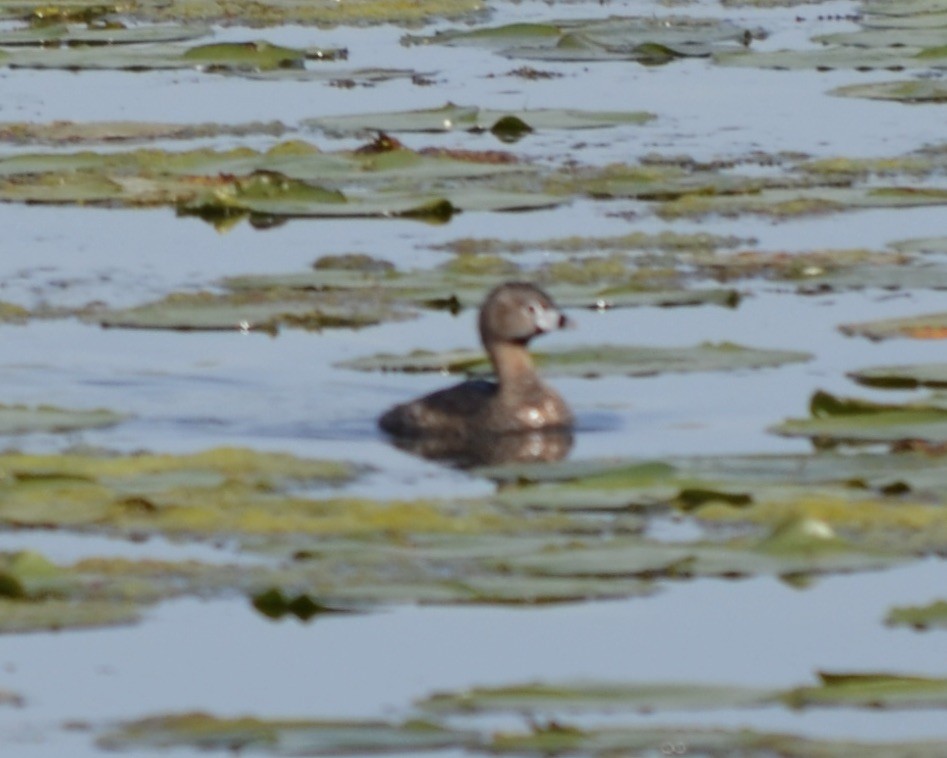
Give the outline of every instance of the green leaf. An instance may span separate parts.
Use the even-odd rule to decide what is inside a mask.
[[[819,672],[820,686],[796,688],[784,694],[783,699],[788,706],[798,708],[835,706],[840,707],[857,707],[877,709],[934,708],[947,708],[947,679],[930,677],[897,675],[881,673],[837,673]]]
[[[85,318],[106,327],[143,329],[260,331],[274,334],[284,327],[320,330],[326,328],[359,328],[384,321],[407,318],[409,313],[381,300],[370,300],[320,293],[272,290],[265,292],[245,292],[222,294],[203,292],[171,295],[161,300],[132,308],[97,311]]]
[[[334,755],[356,753],[408,753],[476,745],[477,737],[474,733],[460,731],[421,721],[413,721],[397,724],[375,721],[285,721],[248,718],[225,719],[198,713],[156,717],[128,723],[100,738],[99,746],[112,750],[132,750],[183,747],[211,750],[241,751],[250,750],[284,754],[286,749],[297,755]]]
[[[947,339],[947,311],[913,317],[897,318],[866,322],[843,324],[838,329],[847,336],[862,336],[874,340],[881,340],[899,337],[936,340]]]
[[[921,387],[947,388],[947,364],[920,364],[914,365],[883,366],[861,369],[847,374],[859,383],[871,387],[898,389],[909,389]]]
[[[937,443],[947,442],[947,408],[940,404],[913,403],[902,405],[881,404],[852,398],[839,398],[823,392],[816,392],[812,398],[811,405],[812,419],[790,419],[772,427],[771,431],[781,435],[810,437],[822,444],[844,442],[858,443],[879,442],[892,443],[911,440],[920,440]]]
[[[409,44],[473,45],[494,49],[509,57],[537,60],[572,61],[634,60],[645,64],[656,65],[681,57],[706,57],[716,50],[739,48],[748,43],[754,33],[728,22],[679,16],[658,18],[638,17],[612,17],[608,19],[574,19],[541,23],[514,23],[491,28],[479,28],[472,31],[459,29],[442,31],[429,36],[408,36],[404,41]]]
[[[885,623],[890,626],[910,626],[917,630],[927,630],[933,628],[941,629],[947,627],[947,601],[940,600],[924,606],[914,606],[896,607],[891,609],[885,619]]]
[[[440,108],[422,110],[348,116],[323,117],[304,121],[303,126],[322,130],[334,135],[346,135],[377,131],[390,133],[413,132],[446,132],[455,130],[476,131],[496,130],[498,123],[522,124],[529,130],[602,128],[623,124],[638,124],[650,121],[655,116],[640,111],[618,112],[598,112],[563,109],[542,109],[518,111],[498,111],[448,104]],[[523,132],[523,126],[518,126],[518,131]]]
[[[113,426],[127,419],[126,415],[103,409],[93,410],[70,410],[47,406],[30,407],[19,405],[0,405],[0,435],[35,433],[59,433]]]
[[[704,344],[689,348],[668,348],[606,345],[550,351],[537,351],[533,353],[534,360],[544,373],[553,376],[572,376],[593,377],[609,375],[648,376],[665,373],[752,369],[808,360],[810,356],[804,353],[755,349],[729,343]],[[402,356],[385,354],[342,362],[339,366],[364,371],[444,372],[480,375],[490,373],[490,364],[482,351],[456,351],[438,353],[416,351]]]
[[[640,711],[648,713],[667,710],[680,711],[743,708],[766,704],[774,700],[775,691],[740,687],[691,683],[649,683],[573,682],[554,684],[535,682],[502,687],[479,687],[459,692],[443,692],[430,695],[416,704],[421,710],[438,714],[455,715],[486,712],[549,713],[612,711]]]
[[[941,81],[929,79],[903,81],[887,81],[843,86],[831,90],[830,94],[846,97],[853,97],[909,103],[940,103],[947,102],[947,84]]]

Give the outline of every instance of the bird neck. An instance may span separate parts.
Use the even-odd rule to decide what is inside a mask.
[[[533,387],[540,383],[534,364],[525,344],[505,342],[487,343],[486,348],[487,352],[493,366],[501,393],[513,393]]]

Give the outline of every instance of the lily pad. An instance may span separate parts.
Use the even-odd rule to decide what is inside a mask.
[[[57,433],[108,427],[118,424],[127,418],[125,415],[104,409],[92,410],[70,410],[47,406],[30,407],[21,405],[0,405],[0,435],[35,433]]]
[[[800,436],[809,437],[822,444],[842,442],[886,442],[891,443],[909,440],[921,440],[938,443],[947,442],[947,408],[940,404],[911,403],[903,405],[885,404],[850,398],[839,398],[824,392],[816,392],[810,402],[811,419],[791,419],[771,428],[773,432],[787,436]]]
[[[639,17],[613,17],[604,20],[595,19],[552,21],[541,23],[515,23],[497,27],[468,30],[445,30],[430,36],[409,36],[404,39],[405,44],[473,45],[491,48],[509,57],[559,61],[586,61],[631,60],[655,66],[684,57],[707,57],[715,50],[738,48],[750,43],[757,33],[724,21],[671,16],[659,18]]]
[[[721,65],[787,70],[896,70],[947,67],[947,55],[942,48],[902,47],[877,47],[834,46],[802,50],[786,50],[763,52],[725,51],[714,54],[714,61]]]
[[[80,45],[84,46],[101,45],[132,45],[148,43],[173,42],[192,40],[211,34],[210,27],[199,24],[159,24],[127,26],[114,22],[100,27],[85,25],[52,24],[34,25],[0,32],[0,46],[8,47],[21,46]]]
[[[899,337],[930,340],[947,339],[947,312],[912,317],[889,319],[867,322],[845,324],[840,326],[839,331],[848,336],[863,336],[873,340],[881,340]]]
[[[0,140],[16,144],[43,144],[114,143],[160,140],[192,140],[215,137],[264,135],[278,137],[286,133],[289,128],[277,121],[236,124],[202,123],[198,124],[174,124],[151,122],[119,121],[89,122],[56,121],[47,123],[23,122],[0,122]]]
[[[913,238],[890,243],[890,246],[897,250],[908,253],[947,253],[947,237],[928,237],[924,238]]]
[[[225,226],[245,216],[263,226],[287,217],[405,217],[442,223],[458,210],[521,210],[558,205],[569,198],[536,191],[529,179],[536,169],[515,161],[499,161],[472,153],[428,153],[412,151],[395,144],[372,145],[360,150],[324,153],[306,142],[287,142],[261,152],[244,148],[221,151],[202,149],[186,151],[141,150],[101,153],[94,152],[21,154],[0,159],[0,200],[15,202],[94,204],[131,207],[167,205]]]
[[[672,348],[619,346],[607,345],[551,351],[533,352],[535,363],[548,375],[593,377],[608,375],[648,376],[665,373],[751,369],[776,366],[810,359],[809,354],[787,351],[774,351],[749,348],[729,343],[706,343],[690,348]],[[385,354],[347,361],[338,365],[357,370],[454,373],[481,375],[490,373],[490,365],[485,355],[478,351],[454,351],[442,353],[417,351],[403,356]]]
[[[325,117],[304,121],[302,125],[322,130],[334,135],[346,135],[377,131],[386,132],[446,132],[458,130],[471,131],[491,131],[502,119],[514,118],[531,130],[601,128],[624,124],[641,124],[652,120],[654,115],[643,112],[597,112],[561,109],[542,109],[519,111],[495,111],[449,103],[441,108],[423,110],[349,116]]]
[[[830,90],[830,94],[846,97],[856,97],[877,100],[893,101],[912,104],[921,103],[940,103],[947,102],[947,84],[942,81],[927,79],[887,81],[843,86]]]
[[[459,692],[434,693],[416,704],[426,712],[455,715],[488,712],[515,712],[532,714],[548,712],[625,711],[652,712],[662,710],[687,711],[753,707],[773,702],[775,691],[719,685],[704,685],[693,683],[634,683],[584,682],[553,684],[535,682],[495,688],[476,688]]]
[[[455,729],[422,721],[395,723],[364,720],[343,722],[304,720],[223,719],[200,713],[159,716],[127,723],[100,737],[99,745],[107,749],[128,750],[185,747],[209,750],[250,750],[267,755],[336,755],[353,752],[361,754],[400,755],[438,749],[459,752],[486,750],[495,755],[545,754],[550,755],[578,754],[604,758],[629,752],[646,754],[662,744],[668,750],[711,756],[740,755],[749,758],[768,758],[774,755],[842,756],[939,758],[944,748],[941,742],[887,742],[880,744],[835,740],[820,740],[788,735],[756,732],[745,728],[737,730],[690,728],[674,726],[579,728],[558,721],[547,725],[534,724],[526,731],[498,731],[492,734]]]
[[[940,629],[947,628],[947,601],[940,600],[924,606],[909,606],[892,608],[886,617],[885,623],[890,626],[910,626],[917,630],[927,630],[933,628]]]
[[[479,742],[479,736],[474,733],[450,729],[429,722],[413,721],[400,724],[376,721],[319,721],[311,720],[283,721],[248,718],[232,719],[216,718],[203,712],[150,718],[128,723],[99,739],[99,746],[112,750],[146,749],[191,747],[206,750],[244,751],[251,750],[280,755],[327,755],[381,753],[399,753],[473,747]]]
[[[880,569],[902,562],[905,558],[859,548],[836,537],[830,530],[817,529],[802,523],[783,525],[771,535],[755,543],[740,540],[727,543],[694,543],[683,545],[649,542],[641,539],[600,541],[593,545],[574,545],[565,550],[550,549],[544,552],[510,559],[505,564],[519,571],[541,575],[589,577],[628,577],[682,579],[697,577],[714,577],[733,578],[758,575],[799,576]]]
[[[796,708],[836,706],[841,707],[859,707],[876,709],[947,708],[947,679],[942,678],[875,673],[837,673],[819,672],[821,684],[815,687],[801,687],[786,693],[782,698],[787,705]]]
[[[44,631],[57,631],[65,629],[83,629],[132,624],[138,621],[141,615],[141,608],[136,603],[104,600],[99,601],[89,600],[78,603],[73,600],[44,600],[40,602],[32,602],[0,598],[0,633],[22,633]]]
[[[922,364],[918,365],[884,366],[863,369],[847,374],[860,384],[880,388],[909,389],[919,387],[947,388],[947,364]]]
[[[321,293],[317,294],[273,290],[265,292],[219,294],[204,292],[189,294],[173,294],[159,301],[127,309],[99,311],[85,318],[106,327],[146,329],[259,331],[275,334],[284,326],[316,330],[339,327],[358,328],[389,320],[407,318],[411,314],[379,299],[367,300]]]
[[[747,213],[784,218],[831,213],[854,209],[920,207],[947,204],[947,190],[930,188],[892,187],[814,187],[797,190],[787,189],[765,189],[760,192],[728,195],[686,194],[662,204],[658,209],[658,215],[668,219],[710,215],[735,216]]]
[[[274,290],[373,292],[422,306],[455,309],[478,306],[489,289],[512,278],[528,279],[545,288],[562,307],[598,308],[648,306],[654,307],[711,304],[733,307],[739,303],[739,295],[735,290],[715,288],[683,289],[673,275],[655,274],[619,257],[599,258],[589,257],[580,261],[556,262],[531,270],[524,270],[507,260],[490,256],[462,256],[434,270],[362,270],[318,265],[312,270],[301,274],[244,276],[225,279],[223,285],[239,293]]]

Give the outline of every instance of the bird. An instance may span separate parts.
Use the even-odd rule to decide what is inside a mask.
[[[472,379],[393,407],[382,415],[378,422],[381,429],[396,439],[438,438],[455,440],[471,440],[483,436],[571,430],[575,417],[564,399],[540,378],[527,348],[533,337],[570,326],[570,322],[546,292],[531,283],[515,281],[500,284],[489,292],[480,309],[478,322],[480,337],[493,368],[496,380]]]

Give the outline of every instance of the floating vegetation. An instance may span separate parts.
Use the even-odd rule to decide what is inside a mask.
[[[361,298],[367,292],[420,306],[454,310],[478,306],[489,289],[511,278],[524,278],[542,286],[564,307],[603,308],[645,306],[678,306],[712,304],[733,307],[739,303],[739,294],[732,289],[684,288],[675,272],[651,270],[620,256],[592,257],[569,261],[551,262],[529,270],[501,257],[478,255],[459,257],[435,269],[401,271],[368,263],[363,266],[339,265],[330,261],[317,261],[312,270],[297,274],[275,275],[256,275],[227,278],[222,284],[235,292],[328,291],[348,292]]]
[[[631,60],[647,65],[660,65],[682,58],[711,56],[715,51],[744,48],[763,33],[741,27],[726,21],[672,16],[663,18],[640,17],[613,17],[606,19],[567,20],[538,23],[517,23],[471,30],[446,30],[427,36],[406,36],[403,41],[408,45],[424,44],[469,45],[493,49],[505,56],[519,59],[570,62],[585,61]]]
[[[197,149],[185,151],[146,149],[119,152],[25,153],[0,159],[0,201],[133,207],[176,206],[185,215],[197,215],[225,229],[244,217],[262,227],[288,217],[404,217],[442,223],[461,210],[518,210],[553,206],[567,199],[546,194],[530,186],[535,169],[522,163],[484,161],[477,154],[424,154],[388,141],[381,149],[325,153],[305,142],[284,142],[262,152],[241,147],[230,150]]]
[[[244,219],[263,229],[291,218],[401,217],[442,224],[458,212],[534,210],[556,207],[579,197],[604,200],[631,199],[653,204],[654,213],[668,219],[721,215],[761,214],[780,218],[863,209],[936,206],[947,203],[947,190],[929,186],[877,185],[868,181],[875,175],[916,178],[947,170],[947,151],[937,145],[905,156],[873,160],[785,158],[786,169],[777,173],[739,174],[722,162],[702,164],[686,158],[649,156],[644,163],[589,167],[540,165],[503,150],[464,150],[433,147],[411,150],[384,132],[357,149],[326,152],[309,142],[288,139],[264,150],[241,147],[224,150],[196,148],[186,150],[128,149],[119,151],[27,152],[0,157],[0,202],[128,207],[172,206],[185,216],[197,216],[224,230]],[[0,138],[54,143],[137,138],[192,138],[215,133],[215,125],[197,125],[191,133],[186,127],[104,123],[30,129],[13,123],[0,128]],[[589,238],[591,249],[635,250],[652,241],[659,251],[700,254],[714,237],[668,233],[659,235]],[[507,141],[549,122],[563,128],[606,124],[604,114],[536,111],[501,117],[508,125],[497,135]],[[247,124],[220,128],[222,134],[283,133],[279,124]],[[566,251],[582,239],[549,240],[550,248]],[[722,238],[718,245],[732,247],[736,238]],[[511,249],[520,249],[536,243],[510,243]],[[474,120],[482,112],[471,108]]]
[[[471,19],[483,12],[486,7],[478,0],[422,0],[410,3],[380,3],[363,0],[347,3],[276,2],[272,0],[263,0],[250,6],[234,0],[224,0],[210,4],[196,0],[175,0],[166,3],[141,0],[122,5],[106,4],[93,0],[76,0],[51,6],[43,0],[5,0],[0,6],[0,18],[12,20],[26,19],[33,23],[88,23],[116,15],[129,16],[139,21],[180,23],[183,18],[193,24],[202,23],[254,27],[291,25],[382,24],[415,24],[441,18],[454,19]]]
[[[593,681],[556,684],[532,682],[499,687],[481,687],[455,692],[437,692],[415,704],[423,712],[440,715],[465,715],[475,713],[513,713],[524,714],[628,711],[635,712],[709,710],[752,707],[776,702],[777,691],[724,685],[703,685],[695,683],[599,682]]]
[[[929,103],[942,103],[947,102],[947,82],[930,79],[886,81],[843,86],[830,90],[830,94],[846,97],[856,97],[877,100],[893,101],[910,104]]]
[[[860,384],[873,387],[897,389],[911,389],[919,387],[947,388],[947,364],[922,364],[918,365],[884,366],[867,368],[848,373],[848,375]]]
[[[927,340],[947,339],[947,312],[911,317],[888,319],[867,322],[844,324],[839,327],[841,332],[849,336],[862,336],[874,340],[881,340],[899,337]]]
[[[947,519],[932,499],[947,498],[947,477],[935,459],[925,456],[816,456],[678,459],[669,461],[585,461],[483,468],[482,474],[506,483],[495,496],[475,499],[375,500],[313,490],[349,480],[359,472],[351,465],[225,448],[194,455],[5,455],[0,458],[0,523],[19,528],[59,529],[140,539],[159,535],[175,539],[224,540],[242,548],[291,559],[287,563],[222,566],[90,558],[71,567],[58,567],[33,554],[15,554],[0,563],[0,588],[11,607],[1,631],[123,623],[136,619],[143,608],[166,597],[242,592],[267,616],[309,618],[325,612],[363,609],[389,603],[542,603],[639,596],[657,590],[657,582],[767,575],[798,579],[828,573],[875,570],[914,559],[917,551],[947,544]],[[765,525],[735,536],[675,543],[654,541],[640,535],[643,515],[661,511],[694,515],[700,524],[718,521]]]
[[[253,718],[219,719],[200,712],[150,718],[128,723],[101,738],[98,745],[111,750],[164,749],[182,747],[231,752],[249,750],[277,755],[287,755],[282,746],[292,745],[291,753],[298,755],[385,754],[473,747],[480,743],[477,733],[456,730],[423,721],[413,721],[400,724],[377,721],[266,720]]]
[[[439,108],[422,110],[348,116],[326,117],[304,121],[303,126],[322,130],[330,134],[342,136],[351,134],[362,135],[373,132],[399,133],[404,132],[428,132],[435,133],[456,131],[491,132],[498,135],[532,132],[537,130],[602,128],[625,124],[641,124],[653,120],[655,115],[644,112],[596,112],[562,109],[539,109],[519,111],[496,111],[449,103]]]
[[[119,423],[126,419],[125,415],[104,409],[90,410],[71,410],[48,406],[31,407],[22,405],[0,405],[0,435],[12,435],[32,433],[56,433],[108,427]]]
[[[193,140],[227,136],[242,137],[262,135],[274,137],[281,137],[289,130],[283,123],[276,121],[235,124],[211,123],[189,124],[174,124],[153,122],[119,121],[91,122],[55,121],[48,123],[24,122],[0,122],[0,141],[16,144],[42,144],[57,145],[141,142],[160,140]]]
[[[791,419],[772,427],[772,431],[783,435],[808,437],[820,445],[844,443],[896,443],[916,440],[935,443],[947,443],[947,407],[935,398],[929,403],[917,402],[900,405],[880,403],[854,398],[840,398],[821,391],[815,393],[810,400],[810,419]]]
[[[151,717],[125,723],[98,738],[100,747],[116,750],[187,748],[218,751],[251,750],[267,755],[337,755],[350,753],[388,755],[444,750],[502,755],[545,754],[579,754],[604,758],[621,753],[645,753],[663,745],[666,752],[684,751],[707,756],[739,755],[754,758],[782,755],[836,756],[853,754],[875,758],[895,755],[922,758],[937,758],[943,751],[942,742],[886,742],[882,744],[811,738],[750,730],[676,726],[576,726],[558,718],[551,722],[532,717],[528,726],[500,731],[450,726],[429,718],[400,721],[354,720],[350,721],[219,718],[201,713],[185,713]],[[913,688],[908,677],[890,677],[887,684],[876,675],[823,675],[823,689],[838,689],[861,678],[865,694],[872,689]],[[603,694],[611,690],[615,695],[613,705],[602,710],[629,710],[622,697],[636,687],[604,684],[598,687]],[[739,688],[690,686],[707,694],[717,688],[722,707],[730,706]],[[679,690],[679,700],[687,701],[684,686],[640,685],[640,693],[650,690],[657,696]],[[567,706],[573,696],[594,689],[596,685],[576,686],[564,685],[558,688]],[[502,690],[479,690],[454,696],[487,697]],[[502,713],[521,714],[514,704]],[[924,681],[916,678],[913,689],[922,690]],[[545,688],[555,701],[555,685]],[[552,712],[557,712],[555,702],[550,703]],[[529,708],[527,715],[540,715]],[[524,695],[531,687],[523,684]],[[538,709],[544,716],[548,709]]]
[[[749,348],[729,343],[704,344],[689,348],[664,348],[641,346],[621,346],[607,345],[534,352],[532,357],[546,375],[592,377],[612,375],[647,376],[668,373],[755,369],[809,360],[810,356],[804,353]],[[404,355],[378,355],[342,362],[339,366],[364,371],[384,371],[458,373],[480,376],[491,372],[489,361],[481,351],[457,351],[437,353],[417,351]]]
[[[383,298],[354,297],[336,293],[310,293],[284,289],[223,294],[206,292],[172,294],[161,300],[132,308],[111,310],[99,309],[83,317],[105,327],[147,329],[167,329],[185,331],[217,331],[221,330],[254,331],[276,334],[283,326],[318,331],[327,328],[359,328],[387,321],[409,318],[412,313]]]
[[[754,243],[755,239],[702,233],[684,233],[669,231],[654,233],[635,231],[627,234],[607,236],[579,236],[548,238],[524,241],[495,238],[463,238],[444,243],[432,245],[431,249],[448,251],[459,255],[506,254],[517,254],[534,251],[544,251],[560,253],[623,252],[659,251],[672,254],[679,253],[712,253],[717,250],[744,247]]]
[[[908,606],[891,608],[885,619],[885,623],[890,626],[909,626],[919,631],[947,628],[947,601],[939,600],[924,606]]]

